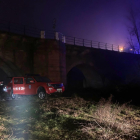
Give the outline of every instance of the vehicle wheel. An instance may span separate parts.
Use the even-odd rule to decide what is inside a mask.
[[[46,95],[45,91],[42,89],[38,91],[38,95],[39,99],[42,99],[40,100],[45,99]]]
[[[10,94],[12,99],[16,99],[18,95],[17,94],[13,94],[13,90],[11,90],[11,94]]]

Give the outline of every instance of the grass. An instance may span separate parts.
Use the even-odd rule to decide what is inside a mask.
[[[61,140],[91,140],[95,139],[96,140],[129,140],[140,139],[140,108],[138,107],[127,104],[112,103],[112,98],[110,95],[110,98],[106,100],[107,99],[102,99],[98,102],[91,101],[87,101],[82,98],[78,97],[68,98],[64,97],[58,98],[50,98],[42,101],[35,98],[28,99],[28,98],[16,100],[8,101],[0,101],[0,140]]]

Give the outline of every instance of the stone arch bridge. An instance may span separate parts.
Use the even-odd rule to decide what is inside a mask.
[[[54,81],[61,81],[66,85],[70,87],[91,87],[98,88],[115,84],[126,84],[130,83],[134,81],[138,81],[140,77],[140,71],[139,73],[140,66],[139,64],[140,56],[135,54],[126,53],[106,50],[92,48],[88,47],[69,45],[57,40],[53,39],[42,39],[24,36],[5,32],[1,32],[0,35],[0,80],[4,80],[8,76],[21,76],[27,73],[37,73],[47,77]]]

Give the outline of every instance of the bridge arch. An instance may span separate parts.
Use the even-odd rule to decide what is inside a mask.
[[[75,62],[68,67],[67,68],[67,84],[69,88],[89,88],[87,87],[98,88],[103,87],[108,85],[109,81],[100,71],[100,70],[96,68],[94,64],[92,62],[86,63],[81,62],[79,61],[80,62]]]

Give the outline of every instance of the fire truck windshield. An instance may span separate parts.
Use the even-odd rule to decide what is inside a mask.
[[[49,78],[41,76],[34,76],[35,80],[38,82],[51,82],[51,80]]]

